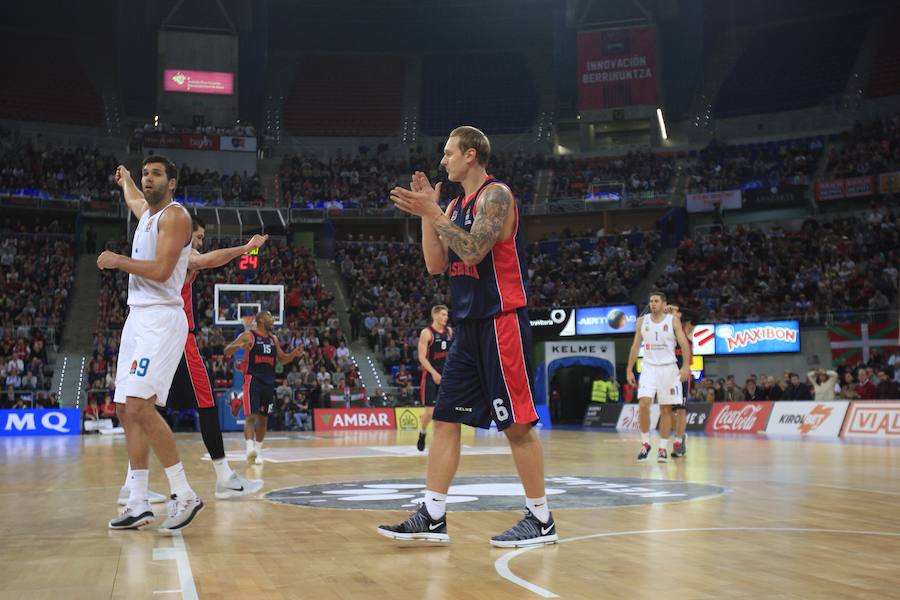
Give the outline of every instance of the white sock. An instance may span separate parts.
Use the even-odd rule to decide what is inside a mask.
[[[170,485],[171,493],[181,498],[189,497],[195,495],[195,493],[187,482],[186,475],[184,469],[183,464],[180,462],[165,469]]]
[[[666,438],[661,438],[659,444],[660,449],[663,450],[668,451],[668,444],[669,440]]]
[[[258,452],[261,452],[263,448],[263,442],[255,442],[255,447]]]
[[[445,515],[446,511],[445,503],[446,495],[428,490],[425,490],[425,505],[431,518],[436,520],[441,518]]]
[[[649,432],[645,433],[641,432],[641,438],[642,444],[646,444],[649,445],[650,443],[650,436]]]
[[[545,496],[540,498],[526,498],[526,506],[538,520],[545,524],[549,521],[550,515],[549,507]]]
[[[129,486],[129,482],[131,479],[133,472],[129,461],[128,466],[128,468],[124,484],[123,483],[124,488]]]
[[[419,435],[423,435],[422,436],[426,435],[426,430],[422,429],[419,430]]]
[[[148,501],[148,491],[149,469],[132,470],[129,466],[129,479],[126,485],[129,490],[129,495],[128,506],[136,507]]]
[[[250,439],[246,439],[246,449],[248,453],[252,450],[254,449],[254,440]]]
[[[217,481],[221,483],[227,482],[233,474],[233,471],[228,463],[227,459],[223,457],[212,461],[217,477]]]

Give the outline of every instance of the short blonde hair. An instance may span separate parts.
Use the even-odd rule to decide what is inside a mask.
[[[449,312],[449,310],[447,306],[443,305],[437,305],[431,308],[431,315],[435,315],[442,311],[446,311]]]
[[[483,166],[487,165],[490,158],[491,150],[490,142],[487,136],[480,130],[471,126],[459,126],[451,132],[449,137],[454,137],[458,138],[458,144],[462,154],[473,148],[476,152],[476,159],[479,164]]]

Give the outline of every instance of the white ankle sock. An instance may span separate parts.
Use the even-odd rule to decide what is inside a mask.
[[[419,430],[419,435],[422,436],[426,435],[426,431],[422,429]]]
[[[183,465],[180,462],[165,469],[170,485],[171,493],[181,498],[196,495],[187,481]]]
[[[128,466],[128,468],[124,484],[123,483],[124,488],[129,486],[129,482],[131,479],[133,472],[129,461]]]
[[[668,446],[669,440],[666,438],[661,438],[659,444],[659,448],[662,450],[668,451]]]
[[[263,448],[263,442],[253,442],[255,443],[255,447],[258,452],[261,452]]]
[[[254,440],[250,439],[246,439],[246,448],[247,452],[248,452],[254,449],[254,444],[255,444]]]
[[[650,443],[650,436],[649,432],[647,433],[643,433],[642,431],[641,436],[641,438],[642,444],[646,444],[649,445]]]
[[[436,520],[441,518],[445,515],[446,511],[445,503],[447,495],[427,490],[425,492],[425,505],[431,518]]]
[[[549,521],[550,515],[549,507],[545,496],[540,498],[526,498],[526,506],[538,520],[545,524]]]
[[[129,479],[126,485],[129,490],[129,495],[128,506],[136,506],[142,504],[148,500],[148,487],[149,469],[131,470],[129,467]]]
[[[228,463],[227,459],[223,457],[219,459],[213,460],[213,464],[217,477],[217,481],[220,483],[225,483],[231,478],[233,471]]]

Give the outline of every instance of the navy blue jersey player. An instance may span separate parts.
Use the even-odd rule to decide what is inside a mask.
[[[488,138],[477,128],[465,126],[454,129],[445,145],[441,166],[447,171],[449,181],[459,182],[465,193],[450,202],[445,212],[439,206],[441,183],[433,189],[423,172],[414,173],[410,189],[394,188],[390,194],[396,208],[421,217],[423,254],[429,274],[449,273],[455,337],[446,360],[434,413],[434,438],[430,447],[425,504],[401,524],[378,527],[379,534],[402,540],[448,541],[445,506],[446,495],[459,463],[461,424],[488,429],[493,420],[506,435],[526,494],[526,514],[515,526],[491,539],[493,546],[514,547],[557,542],[556,528],[545,497],[543,455],[540,441],[532,429],[539,419],[534,406],[530,324],[527,312],[527,268],[517,203],[509,188],[486,172],[491,150]]]

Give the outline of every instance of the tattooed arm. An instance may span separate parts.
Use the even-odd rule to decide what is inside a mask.
[[[432,225],[443,241],[456,252],[467,266],[478,265],[500,238],[509,215],[513,200],[510,191],[504,185],[490,185],[481,195],[476,204],[477,213],[469,233],[453,223],[446,215],[442,214],[433,219]]]

